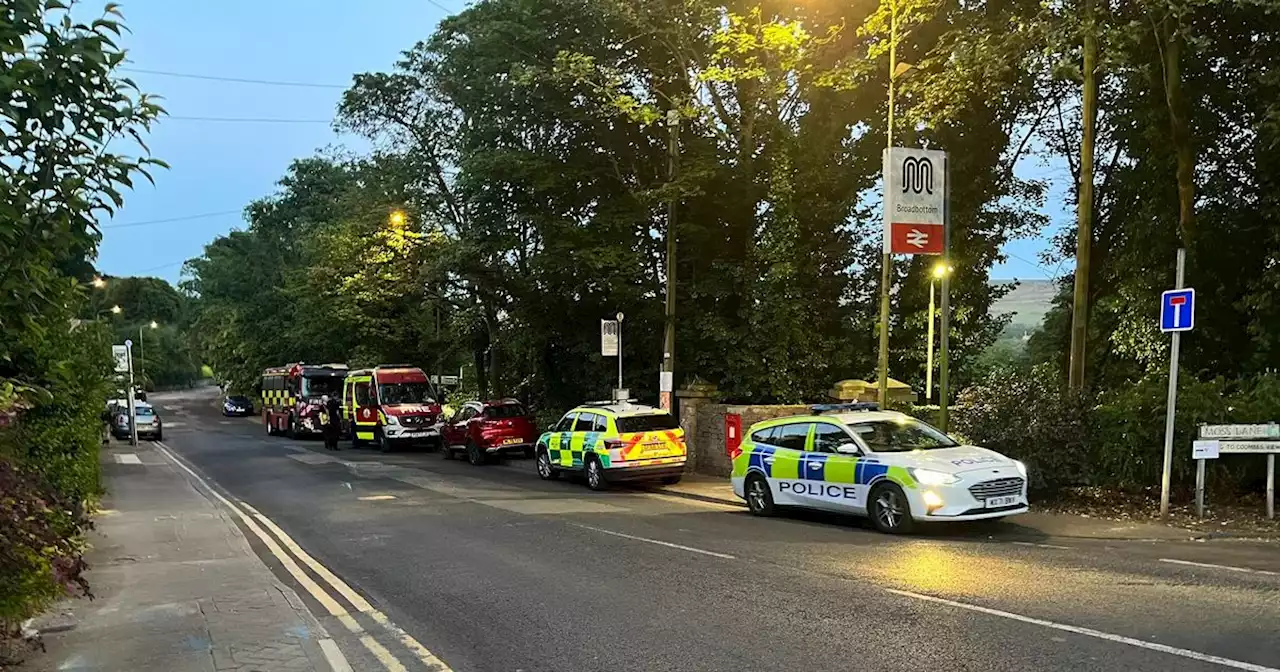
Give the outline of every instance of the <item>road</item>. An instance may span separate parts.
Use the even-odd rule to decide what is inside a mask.
[[[158,401],[168,425],[161,450],[173,455],[234,505],[251,543],[283,582],[293,586],[333,634],[356,670],[449,669],[461,671],[802,670],[1269,670],[1280,668],[1280,551],[1266,544],[1065,540],[1008,541],[997,524],[908,538],[881,536],[854,519],[799,514],[770,519],[753,518],[742,509],[641,490],[594,493],[572,481],[540,482],[525,459],[479,468],[432,453],[382,454],[365,450],[328,453],[319,442],[269,438],[254,419],[221,419],[209,391]],[[1229,564],[1234,570],[1179,563]]]

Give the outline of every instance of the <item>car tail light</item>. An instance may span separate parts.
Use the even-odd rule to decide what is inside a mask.
[[[605,439],[604,444],[606,450],[610,450],[619,449],[623,448],[624,442],[620,439],[613,438],[615,439]]]

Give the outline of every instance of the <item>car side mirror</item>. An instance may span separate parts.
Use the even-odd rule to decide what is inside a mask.
[[[862,453],[861,449],[854,443],[847,443],[839,445],[836,449],[837,454],[853,455],[861,455]]]

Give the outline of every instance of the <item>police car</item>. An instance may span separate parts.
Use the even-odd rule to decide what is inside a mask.
[[[1028,511],[1025,464],[987,449],[959,444],[938,429],[900,412],[880,411],[875,403],[818,405],[811,408],[813,414],[772,419],[752,425],[733,459],[732,484],[735,494],[746,501],[752,514],[771,515],[779,505],[867,515],[877,530],[888,533],[908,533],[916,522],[995,519]]]
[[[541,435],[535,447],[537,473],[544,480],[551,480],[566,472],[582,474],[591,490],[605,489],[610,481],[650,479],[673,485],[681,480],[687,455],[684,433],[671,414],[661,409],[629,402],[594,402],[582,405],[570,411],[549,431]]]

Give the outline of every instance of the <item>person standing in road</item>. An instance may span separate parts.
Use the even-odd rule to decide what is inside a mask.
[[[323,399],[324,409],[323,435],[326,448],[330,450],[340,450],[338,443],[341,425],[340,404],[336,398],[324,395]]]

